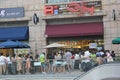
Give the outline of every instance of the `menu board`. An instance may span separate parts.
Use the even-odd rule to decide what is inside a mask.
[[[97,43],[89,43],[89,48],[97,48]]]
[[[26,54],[30,53],[30,48],[15,48],[14,51],[15,54]]]

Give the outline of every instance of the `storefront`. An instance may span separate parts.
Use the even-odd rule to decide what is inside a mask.
[[[96,48],[103,49],[104,45],[104,34],[103,19],[103,15],[97,15],[95,14],[102,11],[102,6],[101,1],[91,1],[89,2],[83,2],[79,3],[75,2],[70,2],[69,4],[51,5],[46,5],[45,7],[45,11],[44,11],[46,16],[48,16],[48,20],[46,17],[46,25],[45,36],[47,40],[47,44],[55,43],[55,42],[67,45],[65,48],[74,49],[82,49],[87,47],[90,48]],[[64,14],[67,16],[62,17],[62,16],[60,17],[61,13],[63,16]],[[49,15],[56,15],[54,16],[50,18]],[[58,16],[56,19],[55,16]],[[73,16],[70,15],[72,14]],[[75,15],[77,16],[74,16]]]
[[[102,17],[98,17],[94,18],[91,17],[91,19],[87,19],[83,18],[85,19],[83,23],[83,19],[82,22],[82,24],[80,19],[76,20],[78,19],[73,19],[72,21],[75,20],[77,21],[73,23],[71,21],[71,19],[65,20],[67,19],[65,19],[57,20],[62,22],[65,24],[60,24],[60,23],[54,20],[47,21],[49,25],[46,26],[46,30],[45,35],[47,39],[47,43],[49,44],[51,43],[55,43],[55,42],[67,45],[65,48],[74,49],[82,49],[87,47],[90,48],[102,48],[104,47],[104,43],[103,36],[104,35],[103,26]],[[93,22],[96,21],[98,22]],[[80,23],[75,23],[78,22]],[[66,21],[66,24],[65,22]]]
[[[16,8],[0,8],[0,19],[1,17],[0,24],[0,43],[4,42],[8,40],[19,41],[28,43],[29,37],[29,28],[28,23],[29,19],[26,19],[24,16],[24,8],[22,7],[16,7],[18,8],[14,7]],[[14,47],[7,47],[9,48],[4,47],[0,47],[0,53],[3,53],[4,55],[8,53],[11,54],[13,54],[14,53],[13,48]]]

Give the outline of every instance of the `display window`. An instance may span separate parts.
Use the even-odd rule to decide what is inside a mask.
[[[58,43],[63,44],[68,46],[64,47],[65,48],[77,48],[81,49],[86,47],[90,48],[92,46],[95,48],[100,47],[102,46],[103,48],[104,43],[103,39],[98,39],[100,40],[69,40],[59,41],[55,42]],[[94,47],[94,46],[95,46],[96,47]]]

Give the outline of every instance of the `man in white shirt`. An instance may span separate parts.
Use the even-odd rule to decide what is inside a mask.
[[[6,57],[2,55],[4,54],[2,52],[0,55],[0,74],[5,74],[6,70]],[[3,71],[3,72],[2,73],[2,71]]]
[[[81,60],[82,58],[81,62],[81,66],[82,70],[86,72],[87,71],[91,69],[91,65],[90,56],[91,53],[87,50],[84,52],[83,53],[81,56]]]
[[[66,50],[65,56],[67,64],[68,70],[69,72],[70,70],[72,61],[71,63],[71,61],[72,53],[68,50],[67,52]]]
[[[91,54],[89,50],[87,50],[83,53],[85,53],[84,56],[86,59],[83,60],[86,62],[90,62],[90,54]]]
[[[11,62],[9,54],[6,54],[7,65],[6,68],[7,66],[6,70],[6,74],[11,74],[11,66],[12,62]]]

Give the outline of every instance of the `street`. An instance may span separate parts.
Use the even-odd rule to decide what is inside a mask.
[[[58,73],[52,74],[53,73],[49,74],[42,74],[40,73],[32,74],[18,75],[0,75],[0,80],[72,80],[79,75],[83,73],[84,72],[82,72],[79,70],[75,70],[71,72],[62,73]]]

